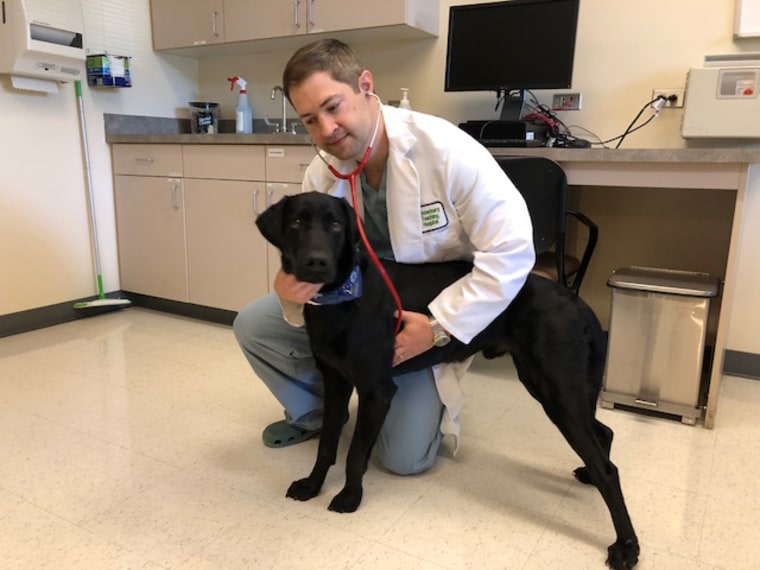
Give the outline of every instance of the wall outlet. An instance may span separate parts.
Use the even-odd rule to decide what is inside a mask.
[[[661,95],[667,98],[673,96],[677,97],[675,101],[667,101],[662,109],[673,108],[682,108],[684,105],[684,98],[685,88],[673,88],[665,89],[657,88],[652,91],[652,100]]]
[[[552,104],[552,110],[556,111],[579,110],[581,109],[581,93],[557,93],[553,95]]]

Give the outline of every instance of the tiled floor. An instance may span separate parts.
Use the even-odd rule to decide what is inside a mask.
[[[405,568],[601,569],[614,533],[598,492],[575,482],[570,473],[579,461],[516,380],[509,361],[477,361],[465,383],[470,399],[465,412],[463,446],[455,459],[445,451],[432,471],[417,477],[393,477],[372,463],[366,478],[364,501],[358,512],[345,516],[326,511],[329,500],[341,487],[343,454],[329,475],[322,494],[305,504],[283,498],[289,482],[308,473],[315,455],[316,441],[281,450],[264,448],[259,435],[267,423],[280,417],[281,410],[247,367],[229,328],[134,308],[0,340],[0,568],[116,569]],[[759,563],[760,491],[760,382],[727,377],[722,390],[715,431],[618,411],[599,410],[599,416],[617,432],[612,457],[619,467],[629,508],[642,545],[641,569],[756,569]]]

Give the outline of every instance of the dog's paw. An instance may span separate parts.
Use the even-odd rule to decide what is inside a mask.
[[[608,547],[608,554],[607,565],[614,570],[625,570],[633,568],[637,563],[640,550],[636,537],[623,541],[618,541]]]
[[[310,478],[305,478],[293,482],[287,490],[286,497],[301,501],[306,501],[318,495],[318,494],[322,485],[314,483]]]
[[[361,502],[362,496],[362,489],[350,489],[344,488],[341,492],[336,495],[331,502],[328,508],[331,511],[342,513],[346,513],[355,512],[358,508]]]
[[[584,484],[593,485],[593,482],[587,468],[585,467],[580,467],[576,469],[573,473],[574,477],[579,481]]]

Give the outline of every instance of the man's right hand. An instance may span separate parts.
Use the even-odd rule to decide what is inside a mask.
[[[320,283],[316,284],[307,282],[302,282],[297,280],[294,275],[285,273],[280,269],[275,278],[273,287],[275,292],[281,301],[286,301],[299,304],[304,304],[318,293],[324,284]]]

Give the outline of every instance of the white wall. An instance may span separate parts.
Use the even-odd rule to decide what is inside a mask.
[[[0,315],[88,296],[94,291],[91,257],[88,243],[86,199],[73,85],[67,84],[58,95],[38,95],[14,90],[5,76],[0,79],[0,103],[3,119],[0,190]],[[732,40],[734,0],[639,0],[582,0],[580,15],[573,90],[583,93],[583,111],[563,113],[566,123],[583,126],[604,139],[620,134],[651,95],[652,88],[683,87],[688,69],[700,65],[705,54],[760,51],[758,40]],[[105,51],[131,57],[134,88],[121,90],[84,89],[107,290],[119,289],[109,150],[103,138],[102,113],[187,117],[186,101],[198,99],[220,101],[224,118],[232,118],[236,99],[225,78],[238,73],[249,81],[250,97],[255,116],[280,117],[280,103],[269,99],[271,87],[280,83],[282,68],[292,50],[262,54],[218,57],[198,60],[152,53],[148,0],[84,0],[86,44],[94,53]],[[399,98],[399,87],[410,87],[413,107],[457,121],[496,117],[494,93],[443,93],[443,78],[449,5],[466,1],[441,0],[440,37],[431,40],[355,45],[366,65],[374,71],[380,96],[385,100]],[[729,346],[760,353],[745,322],[760,313],[760,303],[750,294],[760,283],[760,265],[751,253],[760,245],[760,231],[752,228],[750,215],[740,243],[740,276],[743,280],[737,295]],[[679,133],[681,110],[666,110],[649,126],[628,138],[623,147],[685,147]],[[547,102],[550,93],[538,93]]]
[[[8,75],[0,77],[0,107],[2,111],[2,131],[0,149],[0,315],[90,296],[96,291],[89,234],[86,185],[74,83],[61,84],[57,94],[43,94],[13,89]],[[128,89],[93,89],[83,86],[83,97],[86,113],[106,291],[119,289],[110,156],[103,129],[103,112],[165,116],[177,116],[197,94],[197,62],[172,56],[157,56],[152,52],[148,0],[84,0],[85,46],[92,53],[109,53],[130,56],[135,87]]]

